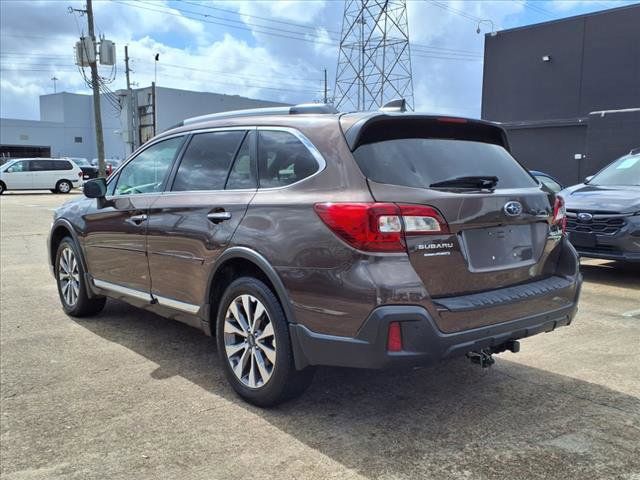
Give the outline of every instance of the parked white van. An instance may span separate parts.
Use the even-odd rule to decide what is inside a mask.
[[[73,188],[83,186],[83,172],[74,162],[68,159],[34,158],[24,158],[10,161],[0,167],[0,194],[7,190],[39,190],[46,189],[56,193],[69,193]]]

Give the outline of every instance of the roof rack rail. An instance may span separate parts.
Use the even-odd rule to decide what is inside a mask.
[[[277,107],[271,107],[230,111],[209,114],[185,119],[179,126],[189,125],[208,121],[233,117],[259,116],[278,115],[316,114],[334,114],[338,113],[334,106],[327,104],[309,103],[291,106]]]

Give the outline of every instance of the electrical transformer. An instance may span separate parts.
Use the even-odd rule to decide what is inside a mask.
[[[102,65],[115,65],[116,61],[116,54],[115,43],[109,40],[101,39],[99,46],[99,63]]]
[[[84,67],[88,66],[95,61],[95,47],[93,42],[90,37],[81,37],[80,41],[76,42],[75,50],[76,58],[76,65]]]

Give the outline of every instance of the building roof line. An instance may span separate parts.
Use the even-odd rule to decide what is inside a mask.
[[[612,8],[566,17],[520,26],[507,29],[499,30],[495,33],[499,34],[504,33],[508,33],[516,31],[558,23],[581,19],[594,16],[608,14],[628,9],[640,8],[640,4],[636,3],[636,4],[625,5],[618,7]],[[486,33],[484,37],[494,37],[497,36],[490,33]]]

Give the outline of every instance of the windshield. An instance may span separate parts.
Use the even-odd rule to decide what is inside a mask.
[[[640,154],[631,155],[631,154],[620,158],[597,174],[588,182],[590,185],[613,186],[640,186]]]
[[[81,166],[90,166],[89,161],[84,158],[71,158],[71,159],[76,165]]]
[[[406,138],[378,142],[362,145],[355,150],[354,156],[363,173],[372,180],[381,183],[400,185],[418,188],[428,188],[442,182],[453,182],[460,181],[460,177],[497,177],[496,188],[501,189],[532,187],[538,185],[524,168],[501,146],[477,141],[427,138]]]

